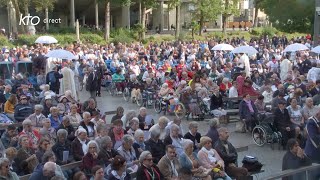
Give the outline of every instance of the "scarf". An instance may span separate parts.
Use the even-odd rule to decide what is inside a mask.
[[[252,108],[251,100],[244,100],[246,103],[248,107],[250,112],[253,113],[254,111],[253,106]]]
[[[82,144],[82,148],[84,156],[86,153],[87,155],[87,148],[88,150],[87,146],[86,141],[81,141],[78,137],[79,142]]]
[[[122,128],[119,135],[118,131],[117,133],[116,130],[117,129],[113,128],[113,132],[115,137],[115,141],[121,141],[123,136],[124,136],[124,131]]]
[[[160,174],[156,171],[157,170],[153,167],[150,168],[152,172],[152,174],[147,170],[149,169],[145,167],[144,170],[144,172],[146,176],[147,180],[152,180],[156,179],[155,174],[157,176],[159,180],[160,180]]]
[[[135,141],[140,147],[142,150],[145,150],[145,146],[144,142],[140,143],[137,141]]]
[[[124,180],[126,176],[127,175],[125,171],[123,172],[121,176],[119,176],[117,172],[114,170],[112,170],[111,173],[115,178],[120,180]]]
[[[204,146],[203,148],[202,146],[201,151],[205,152],[208,156],[208,160],[209,159],[211,163],[216,163],[217,161],[217,159],[215,157],[215,152],[211,150],[213,149],[207,150]]]

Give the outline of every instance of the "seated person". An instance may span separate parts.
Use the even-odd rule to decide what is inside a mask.
[[[184,135],[184,139],[189,139],[193,142],[194,146],[193,149],[194,151],[198,151],[201,135],[198,131],[198,123],[196,122],[190,122],[189,125],[189,132],[188,132]]]
[[[141,86],[142,86],[138,80],[137,79],[135,74],[131,74],[130,76],[130,80],[127,85],[128,89],[129,88],[131,92],[131,98],[132,102],[134,102],[139,94],[141,93]]]
[[[248,94],[244,94],[243,96],[243,100],[241,101],[239,105],[239,109],[240,119],[245,122],[245,126],[247,130],[251,132],[255,126],[256,124],[257,119],[257,115],[258,111],[254,103],[250,98],[250,95]]]
[[[160,130],[157,128],[153,129],[150,129],[150,139],[145,142],[146,150],[150,151],[153,157],[154,163],[156,163],[157,164],[162,157],[164,154],[165,156],[165,146],[163,142],[159,139],[160,137]]]
[[[228,141],[229,135],[227,128],[219,128],[218,131],[219,135],[219,139],[217,141],[214,146],[214,148],[218,153],[223,160],[225,165],[224,168],[226,173],[230,176],[238,178],[249,175],[247,169],[242,167],[238,167],[237,164],[238,155],[234,146]]]
[[[127,164],[127,168],[130,169],[131,172],[136,172],[138,169],[139,160],[137,160],[137,159],[134,148],[133,149],[134,138],[130,135],[124,135],[122,139],[122,144],[117,150],[119,154],[120,155],[124,158],[125,158]]]
[[[121,73],[122,71],[119,67],[116,72],[116,74],[115,72],[112,76],[112,81],[114,82],[117,89],[120,94],[121,91],[122,93],[125,87],[125,78]]]
[[[289,138],[294,137],[294,133],[293,124],[290,119],[290,116],[288,111],[285,107],[286,103],[285,101],[280,101],[277,108],[274,113],[274,124],[278,131],[280,131],[282,135],[282,145],[284,149],[285,149],[287,142]]]
[[[5,102],[4,107],[4,114],[5,112],[7,116],[12,120],[14,120],[14,113],[15,109],[14,108],[18,101],[16,95],[12,94],[13,95],[10,95],[9,99]]]
[[[29,104],[27,96],[23,95],[20,96],[20,101],[15,107],[14,115],[14,119],[19,122],[21,122],[23,121],[32,114],[33,110],[30,104]]]
[[[176,155],[175,147],[172,145],[167,145],[166,148],[166,155],[161,158],[157,166],[158,166],[160,171],[163,175],[165,180],[176,180],[180,179],[179,173],[180,169],[180,163],[178,158]]]
[[[153,158],[152,154],[148,151],[143,151],[145,152],[142,152],[140,157],[139,160],[141,164],[141,165],[137,171],[137,179],[144,179],[148,180],[149,179],[156,180],[160,180],[164,179],[162,174],[159,169],[153,162]]]

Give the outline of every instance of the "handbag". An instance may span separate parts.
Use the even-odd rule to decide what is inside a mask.
[[[245,156],[242,161],[243,165],[242,167],[246,168],[249,172],[257,172],[261,171],[262,166],[263,166],[258,160],[258,158],[251,156]]]

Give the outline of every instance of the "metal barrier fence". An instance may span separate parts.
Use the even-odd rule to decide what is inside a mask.
[[[281,173],[276,173],[266,178],[265,180],[272,180],[281,179],[281,178],[295,175],[299,173],[305,173],[305,179],[303,180],[315,180],[310,177],[310,171],[320,170],[320,164],[312,164],[312,165],[299,168],[300,169],[290,169],[279,172]]]

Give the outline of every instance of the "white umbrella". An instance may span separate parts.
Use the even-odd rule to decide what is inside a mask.
[[[305,50],[309,49],[308,47],[303,44],[299,43],[293,43],[295,44],[288,45],[284,50],[284,52],[293,52]]]
[[[71,53],[71,52],[61,49],[57,50],[53,50],[48,52],[45,56],[48,57],[54,58],[65,59],[69,60],[78,58]]]
[[[251,46],[240,46],[235,48],[232,50],[232,53],[236,54],[243,53],[250,55],[253,55],[259,52],[254,48]]]
[[[211,50],[215,50],[222,51],[223,50],[227,51],[231,51],[235,48],[231,45],[229,44],[218,44],[211,49]]]
[[[59,42],[53,37],[51,36],[40,36],[40,38],[39,36],[35,42],[36,43],[47,44],[51,44]]]
[[[313,48],[311,51],[315,53],[320,54],[320,45],[318,46]]]

